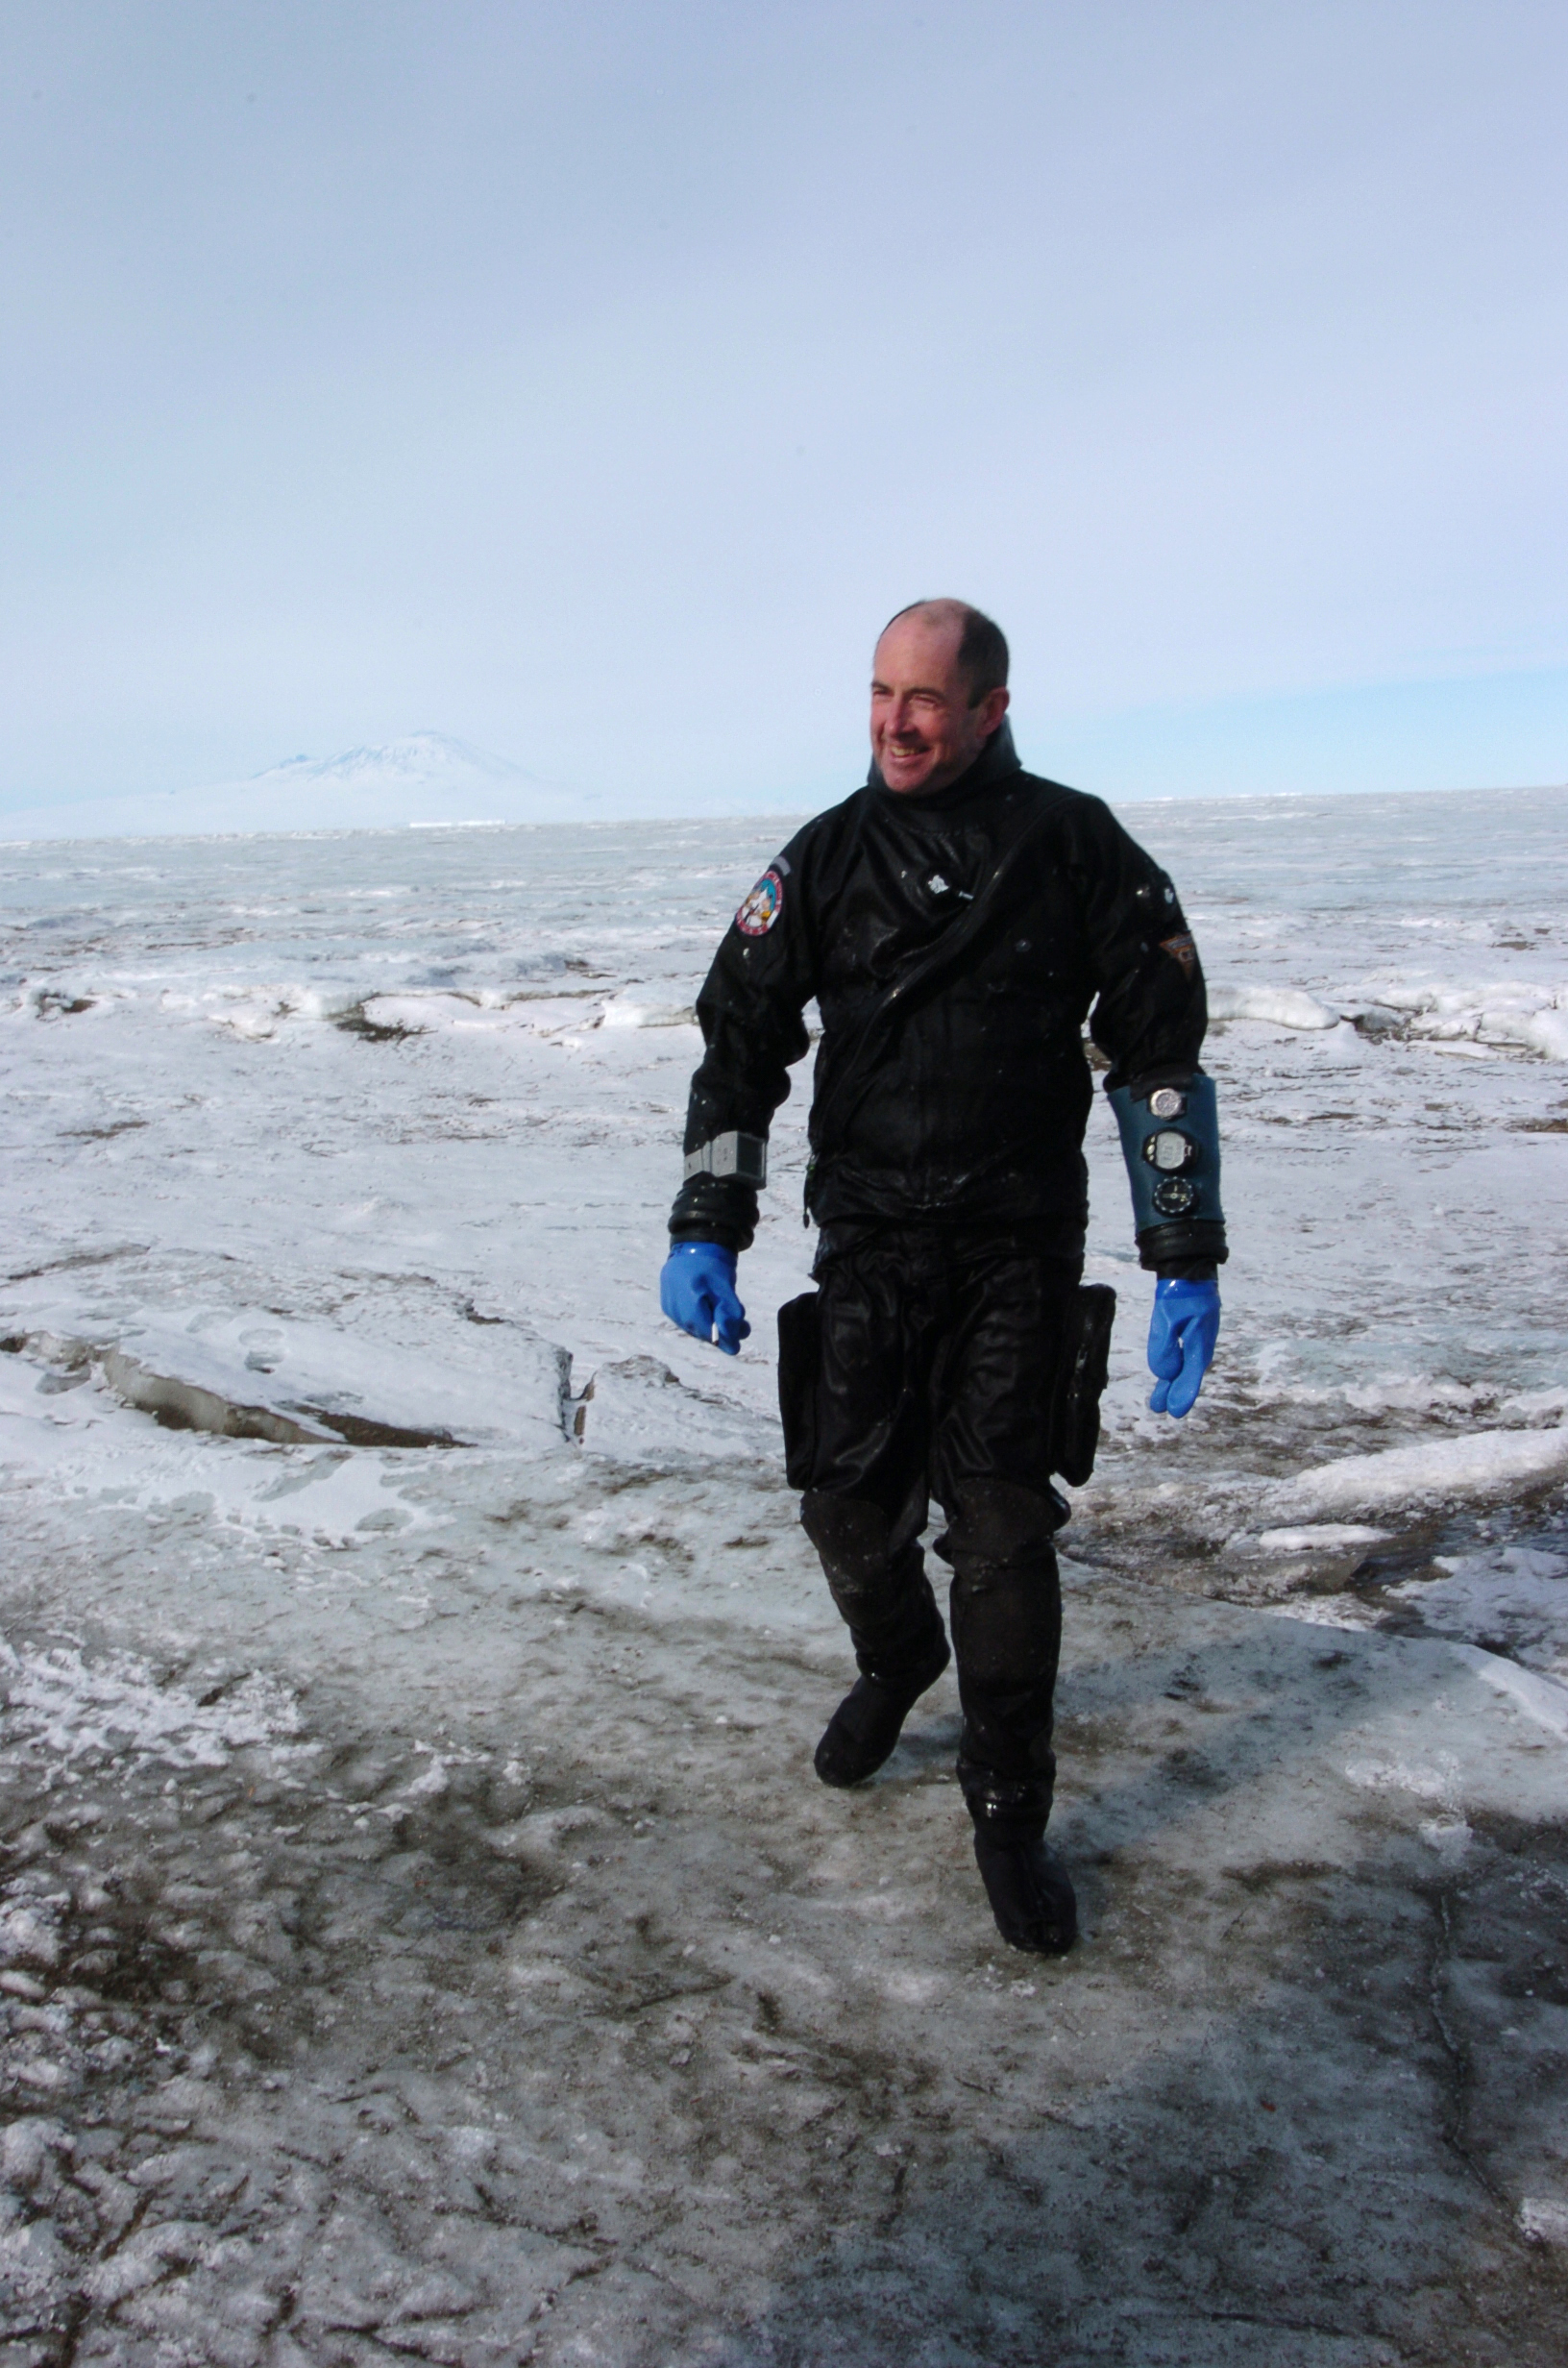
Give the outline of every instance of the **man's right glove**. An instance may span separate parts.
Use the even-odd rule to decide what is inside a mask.
[[[1178,1419],[1190,1411],[1213,1356],[1220,1318],[1220,1300],[1217,1282],[1163,1277],[1157,1283],[1147,1349],[1148,1365],[1157,1381],[1148,1402],[1151,1411],[1167,1413]]]
[[[715,1342],[723,1352],[733,1356],[751,1330],[736,1292],[737,1253],[720,1245],[707,1242],[680,1242],[674,1245],[660,1274],[660,1297],[663,1313],[681,1329],[698,1341]]]

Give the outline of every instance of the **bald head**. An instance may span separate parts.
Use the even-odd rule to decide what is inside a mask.
[[[992,622],[968,604],[948,598],[915,603],[893,617],[876,645],[871,694],[871,740],[876,764],[888,787],[899,795],[933,795],[968,769],[1001,723],[1008,704],[1006,640]]]
[[[954,636],[958,666],[967,682],[970,705],[978,703],[988,693],[1008,684],[1010,654],[1007,640],[993,621],[971,604],[946,597],[917,602],[896,613],[884,632],[907,617],[925,620],[934,632]]]

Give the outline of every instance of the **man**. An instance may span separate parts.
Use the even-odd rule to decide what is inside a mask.
[[[1004,636],[965,603],[941,599],[901,610],[877,642],[871,689],[872,765],[867,786],[801,829],[740,906],[698,1001],[707,1052],[694,1079],[661,1303],[681,1328],[734,1354],[748,1329],[736,1289],[736,1258],[752,1241],[770,1122],[809,1042],[801,1010],[816,996],[821,1015],[805,1197],[820,1229],[813,1294],[781,1311],[780,1386],[790,1474],[862,1673],[817,1747],[817,1773],[837,1787],[861,1783],[889,1758],[911,1708],[948,1665],[948,1641],[918,1544],[934,1495],[946,1520],[934,1550],[951,1566],[950,1617],[964,1721],[958,1773],[974,1826],[976,1857],[1000,1933],[1016,1948],[1059,1954],[1077,1933],[1072,1885],[1044,1843],[1055,1764],[1049,1742],[1062,1616],[1053,1534],[1067,1516],[1050,1472],[1086,1477],[1064,1443],[1092,1348],[1080,1284],[1088,1207],[1082,1139],[1092,1094],[1082,1024],[1111,1062],[1106,1079],[1126,1151],[1141,1263],[1158,1276],[1149,1347],[1156,1411],[1186,1415],[1214,1349],[1223,1240],[1213,1086],[1197,1066],[1207,1019],[1203,976],[1171,883],[1098,801],[1023,773],[1012,744]]]

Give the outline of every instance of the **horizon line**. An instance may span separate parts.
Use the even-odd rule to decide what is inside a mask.
[[[612,829],[650,825],[747,825],[809,817],[828,808],[784,805],[719,812],[560,816],[542,818],[436,818],[400,822],[195,830],[134,830],[8,837],[5,826],[12,814],[0,808],[0,849],[107,844],[128,845],[201,841],[245,841],[257,839],[337,839],[357,836],[389,836],[417,831]],[[1344,802],[1382,798],[1496,798],[1568,793],[1568,781],[1469,786],[1314,789],[1193,792],[1174,791],[1102,801],[1117,810],[1156,805],[1223,805],[1297,801]],[[39,809],[16,808],[12,814],[38,813]]]

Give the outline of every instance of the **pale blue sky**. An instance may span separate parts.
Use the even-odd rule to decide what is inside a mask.
[[[792,0],[789,6],[458,0],[8,0],[0,10],[1,807],[185,785],[427,728],[457,734],[561,781],[794,809],[842,794],[864,768],[864,690],[875,628],[908,598],[948,590],[989,606],[1010,633],[1025,761],[1109,795],[1568,780],[1568,10],[1550,4],[988,0]]]

